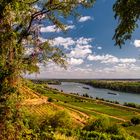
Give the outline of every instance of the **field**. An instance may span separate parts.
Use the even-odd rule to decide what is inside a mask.
[[[64,109],[69,111],[75,120],[77,120],[77,124],[79,122],[82,124],[84,124],[86,119],[91,118],[98,118],[102,116],[105,116],[109,118],[111,122],[112,123],[120,125],[127,123],[132,119],[130,118],[136,117],[140,118],[140,110],[115,104],[104,102],[106,101],[97,100],[79,96],[78,95],[70,94],[66,94],[62,92],[59,92],[56,90],[51,89],[46,86],[46,84],[38,84],[35,86],[31,88],[37,91],[37,92],[41,94],[45,97],[52,100],[51,101],[51,102],[52,104],[49,104],[51,107],[52,109],[52,105],[53,104],[53,109],[55,110],[60,109]],[[138,138],[140,138],[140,125],[136,125],[138,126],[130,126],[124,127],[130,134],[135,136]],[[46,104],[36,107],[28,108],[29,110],[31,109],[32,111],[42,115],[46,113],[47,108],[51,108],[47,105]]]

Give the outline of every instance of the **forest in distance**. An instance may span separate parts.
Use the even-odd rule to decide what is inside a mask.
[[[101,88],[113,90],[115,91],[128,92],[128,93],[131,92],[135,93],[140,94],[140,80],[138,79],[99,79],[97,80],[93,79],[95,80],[89,79],[35,79],[37,80],[33,79],[31,80],[34,82],[41,83],[45,83],[45,82],[49,84],[58,84],[58,85],[62,83],[60,82],[70,82],[83,83],[91,86],[97,88]]]

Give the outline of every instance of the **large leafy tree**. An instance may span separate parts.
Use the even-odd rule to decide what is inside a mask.
[[[113,9],[115,13],[115,18],[119,19],[118,20],[118,27],[116,29],[114,37],[113,37],[116,42],[115,44],[121,46],[126,43],[125,42],[125,41],[131,39],[133,31],[138,27],[138,22],[140,19],[140,0],[117,0],[114,5],[113,8]]]
[[[38,72],[39,68],[38,63],[47,63],[48,61],[52,61],[61,66],[65,66],[65,56],[62,51],[58,48],[51,46],[48,41],[44,42],[41,41],[39,36],[40,26],[44,20],[50,22],[56,26],[56,28],[60,28],[61,30],[65,31],[66,27],[61,21],[59,17],[67,18],[69,15],[73,16],[77,15],[77,11],[78,7],[88,8],[92,6],[95,0],[0,0],[0,133],[1,131],[0,139],[9,139],[10,136],[12,140],[13,139],[18,139],[18,132],[20,132],[21,126],[19,122],[18,124],[16,119],[20,119],[20,116],[18,112],[19,106],[14,102],[13,97],[18,100],[18,90],[19,80],[22,74],[27,72],[29,73]],[[26,52],[30,49],[30,53]],[[12,126],[13,128],[11,132],[11,130]],[[19,131],[16,130],[19,129]]]
[[[82,1],[76,0],[0,0],[0,77],[1,81],[6,80],[13,85],[18,76],[23,72],[35,72],[39,71],[38,63],[47,62],[49,59],[62,66],[65,66],[64,59],[64,55],[60,49],[53,47],[47,42],[42,43],[39,37],[39,25],[41,25],[43,20],[47,20],[51,22],[58,28],[65,30],[65,26],[59,19],[60,16],[67,17],[67,16],[76,14],[76,10],[78,6],[81,6],[87,8],[93,5],[93,0],[80,0]],[[26,55],[26,50],[30,48],[32,51],[32,53]]]

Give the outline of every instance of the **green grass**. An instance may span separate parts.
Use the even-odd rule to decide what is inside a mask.
[[[140,125],[136,125],[138,126],[133,126],[127,127],[127,130],[129,134],[134,135],[139,139],[140,139]]]
[[[123,109],[119,107],[117,108],[116,106],[114,107],[110,105],[109,107],[109,105],[101,104],[100,102],[98,103],[97,101],[93,100],[88,100],[78,97],[71,95],[64,94],[60,93],[53,94],[51,91],[50,93],[44,94],[47,96],[62,102],[64,102],[70,105],[72,105],[76,107],[80,107],[82,109],[86,110],[91,116],[91,114],[95,115],[95,112],[94,111],[108,115],[113,116],[115,116],[126,120],[130,120],[132,117],[136,116],[140,116],[140,114],[139,114],[132,110],[133,111],[129,111],[124,108]]]

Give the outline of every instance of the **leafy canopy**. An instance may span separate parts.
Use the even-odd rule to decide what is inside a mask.
[[[44,21],[51,23],[65,32],[66,27],[60,19],[60,17],[66,18],[71,15],[72,16],[77,15],[77,8],[80,7],[88,8],[92,6],[95,0],[0,0],[0,74],[1,74],[0,78],[7,73],[14,74],[26,72],[30,73],[39,71],[39,64],[42,63],[46,64],[48,61],[52,61],[59,65],[64,67],[66,66],[64,53],[60,49],[53,46],[48,41],[44,42],[40,39],[40,28],[43,24]]]
[[[131,39],[133,31],[138,27],[138,22],[140,19],[140,0],[117,0],[113,7],[113,9],[115,13],[115,18],[118,19],[119,23],[118,22],[118,27],[116,28],[115,33],[113,38],[115,41],[115,45],[123,46],[121,45],[125,44],[125,42],[126,40]]]

